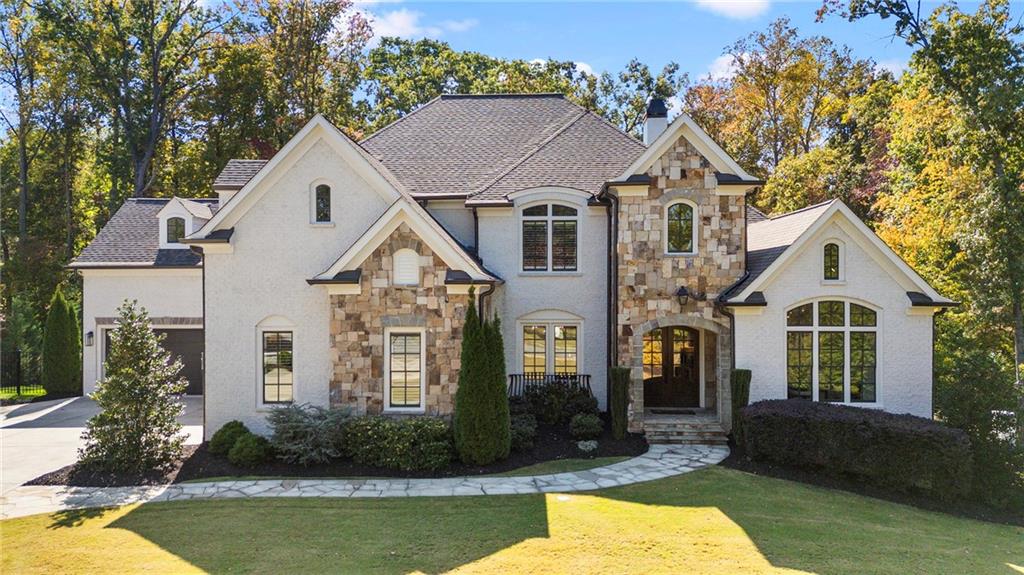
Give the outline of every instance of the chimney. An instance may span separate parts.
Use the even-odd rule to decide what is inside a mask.
[[[655,97],[650,100],[646,112],[643,131],[643,143],[648,146],[664,132],[668,124],[667,116],[668,110],[664,99]]]

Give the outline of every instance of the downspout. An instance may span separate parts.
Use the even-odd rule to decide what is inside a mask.
[[[495,283],[491,282],[493,283],[489,283],[487,288],[485,291],[481,291],[477,297],[478,301],[477,302],[478,309],[480,310],[480,318],[482,322],[486,316],[484,311],[485,299],[489,297],[495,290]]]
[[[611,380],[610,369],[617,365],[617,292],[618,286],[617,281],[618,259],[617,255],[618,217],[618,199],[616,195],[606,193],[602,194],[609,200],[609,211],[607,240],[608,248],[608,265],[606,293],[607,297],[607,351],[606,396],[606,402],[610,402],[611,394]]]
[[[932,343],[931,348],[932,362],[931,385],[931,418],[935,419],[935,403],[934,399],[935,391],[935,376],[937,372],[937,360],[935,351],[937,342],[936,327],[938,317],[946,312],[946,308],[939,308],[932,316]]]
[[[205,252],[201,246],[190,246],[190,250],[200,255],[202,296],[201,297],[203,348],[201,366],[203,377],[203,393],[202,416],[202,436],[201,441],[205,441],[206,422],[207,420],[207,389],[208,383],[206,375],[206,352],[207,348],[206,343],[207,338],[206,319],[206,311]]]

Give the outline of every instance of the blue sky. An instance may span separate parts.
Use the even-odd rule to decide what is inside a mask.
[[[495,56],[527,59],[548,58],[577,61],[596,72],[620,70],[633,56],[658,69],[666,62],[676,60],[693,81],[709,73],[728,74],[728,58],[721,56],[725,47],[753,31],[764,30],[773,19],[787,15],[803,35],[822,35],[852,48],[856,57],[869,58],[898,73],[905,65],[912,51],[901,39],[892,37],[892,22],[874,18],[851,23],[838,16],[829,16],[824,23],[815,22],[815,12],[821,1],[733,0],[693,0],[685,2],[540,2],[518,3],[446,2],[363,2],[361,8],[372,15],[377,34],[414,38],[429,37],[443,40],[460,50],[473,50]],[[963,3],[964,10],[973,10],[975,6]]]

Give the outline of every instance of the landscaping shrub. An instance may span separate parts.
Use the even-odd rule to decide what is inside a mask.
[[[612,367],[610,371],[611,383],[610,413],[612,434],[615,439],[623,439],[627,433],[628,425],[628,404],[630,369],[626,367]]]
[[[342,427],[342,451],[356,462],[364,465],[409,471],[418,470],[439,470],[450,464],[453,456],[452,431],[446,422],[438,418],[420,417],[396,420],[378,416],[362,416],[348,419]]]
[[[798,400],[770,400],[756,403],[741,410],[742,425],[739,440],[751,459],[785,465],[815,469],[827,473],[843,475],[898,490],[922,492],[946,500],[962,497],[970,491],[972,479],[972,456],[970,443],[965,433],[932,420],[908,415],[897,415],[877,410]]]
[[[50,397],[67,397],[81,395],[82,391],[81,378],[82,373],[80,335],[76,312],[66,299],[59,285],[53,294],[47,316],[43,335],[41,377],[43,387]]]
[[[536,419],[532,414],[526,413],[522,413],[511,416],[511,451],[521,452],[529,450],[533,448],[537,433],[537,423]]]
[[[739,410],[747,406],[749,402],[749,392],[752,375],[752,371],[745,369],[734,369],[731,374],[731,400],[733,433],[734,437],[738,436],[740,432],[739,428],[740,424]]]
[[[87,422],[83,438],[86,444],[79,452],[80,461],[86,465],[117,472],[143,472],[171,463],[181,456],[184,438],[180,433],[182,425],[176,419],[185,410],[181,399],[188,381],[180,376],[181,360],[171,361],[170,354],[160,346],[161,339],[151,330],[146,309],[136,309],[135,302],[126,302],[119,309],[118,325],[111,335],[111,344],[105,364],[105,377],[98,383],[93,397],[102,411]]]
[[[239,437],[251,432],[241,421],[233,420],[225,424],[214,434],[209,442],[208,448],[211,453],[219,455],[227,455]]]
[[[583,414],[591,414],[596,415],[598,412],[598,403],[596,399],[587,388],[581,387],[577,387],[568,389],[566,404],[564,408],[563,421],[571,421],[576,415]]]
[[[277,407],[268,414],[267,419],[273,431],[270,441],[276,456],[286,462],[305,466],[324,463],[341,456],[342,428],[351,411],[347,409],[328,409],[307,404]]]
[[[472,288],[463,329],[461,353],[461,366],[455,401],[454,426],[455,445],[460,458],[468,464],[485,465],[507,457],[511,446],[509,414],[503,344],[498,320],[482,322],[477,313]]]
[[[228,453],[228,459],[232,464],[243,467],[255,467],[263,463],[269,459],[271,452],[271,446],[267,439],[261,436],[248,432],[237,438],[235,443]]]
[[[533,413],[539,422],[548,425],[556,425],[565,421],[565,409],[569,396],[569,388],[563,385],[550,384],[546,385],[535,385],[527,387],[524,392],[524,397],[530,406],[531,413]]]
[[[585,414],[581,413],[573,417],[570,423],[570,432],[573,438],[580,440],[598,439],[603,431],[603,423],[599,416],[595,414]]]
[[[533,416],[530,405],[523,396],[515,396],[509,398],[509,406],[510,418],[513,418],[518,415],[529,414]]]

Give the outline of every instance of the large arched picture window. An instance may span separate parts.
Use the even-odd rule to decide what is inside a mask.
[[[180,243],[180,239],[185,236],[185,222],[184,218],[178,217],[171,217],[166,220],[166,231],[167,243]]]
[[[681,201],[669,205],[666,210],[666,252],[670,254],[691,254],[696,252],[696,233],[695,208],[691,203]]]
[[[786,348],[788,397],[830,402],[875,403],[877,399],[878,344],[877,337],[878,324],[876,311],[865,306],[840,300],[824,300],[804,304],[788,310],[786,314],[787,333]]]

